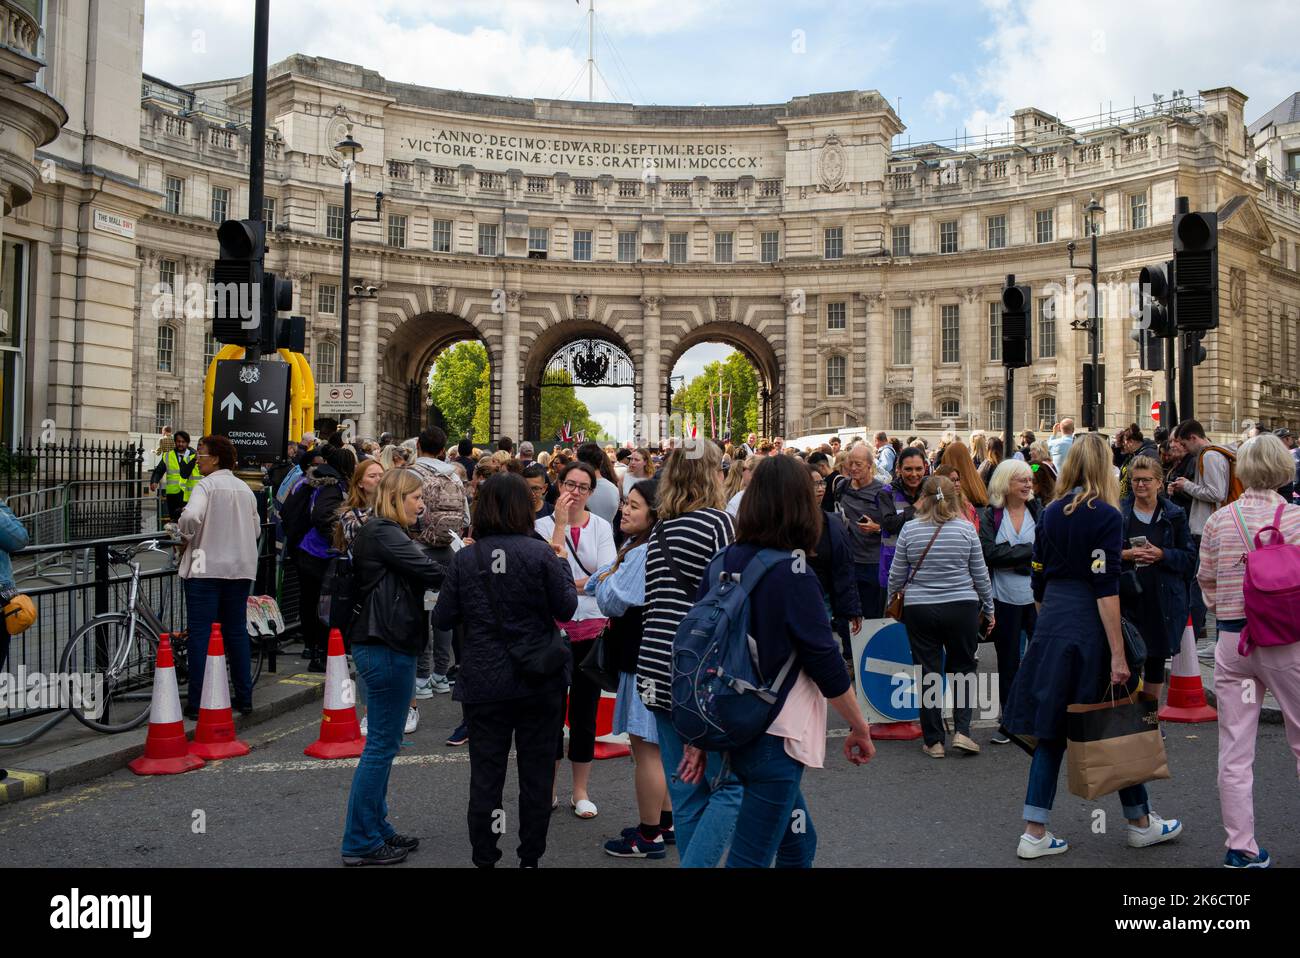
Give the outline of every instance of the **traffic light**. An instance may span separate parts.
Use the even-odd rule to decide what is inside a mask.
[[[1139,274],[1139,296],[1135,314],[1139,327],[1151,330],[1154,336],[1161,338],[1170,338],[1176,334],[1173,313],[1173,293],[1174,260],[1167,263],[1144,267]]]
[[[1173,218],[1174,284],[1174,315],[1178,330],[1210,330],[1218,327],[1218,288],[1217,213],[1185,212],[1184,199],[1180,198],[1180,208]]]
[[[292,309],[292,282],[271,272],[264,272],[262,280],[260,340],[261,351],[266,354],[274,352],[277,348],[287,345],[290,331],[290,320],[280,320],[277,313]]]
[[[1133,330],[1130,335],[1138,344],[1139,358],[1139,367],[1145,371],[1161,371],[1164,367],[1164,341],[1149,328],[1145,329],[1139,327]]]
[[[247,346],[259,341],[259,328],[263,314],[263,264],[265,245],[264,222],[257,220],[225,220],[218,229],[219,255],[215,265],[213,280],[214,317],[213,334],[217,342]]]
[[[1030,317],[1032,302],[1031,287],[1027,284],[1015,284],[1015,275],[1008,275],[1002,297],[1001,332],[1002,366],[1010,368],[1019,368],[1031,365],[1030,332]]]
[[[1205,331],[1190,331],[1186,333],[1187,338],[1186,349],[1188,358],[1193,366],[1200,365],[1206,360],[1208,353],[1202,342],[1205,335]]]
[[[1082,391],[1084,415],[1085,422],[1089,428],[1100,428],[1100,409],[1104,406],[1105,364],[1099,364],[1094,368],[1092,363],[1084,362],[1082,369]]]

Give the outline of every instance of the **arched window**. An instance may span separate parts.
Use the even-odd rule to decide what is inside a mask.
[[[844,396],[846,392],[847,358],[839,355],[833,355],[827,359],[826,373],[827,395],[831,397]]]
[[[157,343],[157,368],[158,372],[175,373],[175,329],[168,325],[161,325],[158,330]]]
[[[911,402],[896,402],[892,407],[891,426],[892,431],[904,432],[912,428],[913,416]]]
[[[1005,400],[1001,398],[991,399],[988,406],[988,419],[987,428],[991,431],[1001,434],[1005,426]]]
[[[316,362],[315,377],[317,382],[324,383],[330,383],[337,382],[338,363],[337,356],[337,345],[330,341],[321,341],[316,348]]]
[[[1036,407],[1039,431],[1051,429],[1056,422],[1056,399],[1050,395],[1038,399]]]

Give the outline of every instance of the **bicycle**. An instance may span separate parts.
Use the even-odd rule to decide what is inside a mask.
[[[167,557],[163,572],[174,570],[176,562],[174,551],[160,547],[159,540],[149,540],[127,550],[109,549],[109,563],[130,567],[125,610],[97,615],[74,632],[65,646],[59,663],[63,675],[101,675],[102,689],[99,702],[73,701],[68,705],[74,716],[87,727],[100,732],[115,733],[133,730],[148,718],[152,699],[154,670],[161,635],[170,634],[178,684],[184,696],[188,671],[188,630],[169,630],[164,624],[168,612],[166,601],[161,615],[142,599],[140,591],[141,568],[137,556],[154,551]],[[264,649],[260,642],[250,642],[250,681],[255,685],[261,673]],[[97,715],[87,715],[86,704],[98,705]]]

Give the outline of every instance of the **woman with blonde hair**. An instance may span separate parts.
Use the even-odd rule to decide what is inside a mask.
[[[672,647],[677,627],[698,597],[704,572],[715,555],[734,540],[734,520],[724,509],[720,448],[709,441],[675,449],[668,455],[658,483],[655,505],[659,516],[647,543],[643,635],[637,663],[637,688],[646,707],[654,714],[663,768],[668,781],[681,866],[686,867],[715,867],[731,838],[743,793],[738,781],[725,770],[721,753],[709,753],[704,782],[685,782],[677,774],[688,751],[671,720]]]
[[[970,447],[975,467],[978,471],[987,456],[987,438],[985,432],[981,430],[975,430],[970,435]]]
[[[1067,706],[1105,701],[1112,686],[1132,687],[1122,631],[1119,592],[1123,530],[1118,487],[1108,443],[1097,432],[1078,434],[1061,470],[1057,499],[1044,510],[1035,534],[1032,585],[1038,613],[1033,642],[1029,645],[1009,695],[1003,720],[1003,729],[1014,735],[1036,738],[1023,815],[1025,827],[1016,853],[1027,859],[1065,853],[1070,846],[1047,830],[1066,743]],[[1145,785],[1133,785],[1118,792],[1128,823],[1127,840],[1130,847],[1144,847],[1177,838],[1183,825],[1176,819],[1166,821],[1151,810]]]
[[[406,465],[408,461],[403,446],[389,444],[381,450],[377,460],[385,473],[394,468],[400,468]]]
[[[963,684],[969,695],[953,708],[953,748],[968,754],[978,754],[981,748],[970,736],[974,702],[968,692],[974,689],[981,613],[990,626],[994,623],[993,595],[979,537],[972,523],[952,520],[963,518],[963,508],[954,483],[941,474],[926,479],[917,502],[915,519],[905,524],[898,537],[888,579],[888,595],[904,594],[903,616],[914,661],[921,665],[920,718],[924,738],[923,749],[931,759],[945,757],[943,708],[927,704],[943,686],[944,673]]]
[[[979,525],[977,509],[988,505],[988,494],[985,484],[976,470],[969,448],[959,440],[954,440],[946,445],[935,472],[955,483],[958,502],[959,514],[978,529]]]

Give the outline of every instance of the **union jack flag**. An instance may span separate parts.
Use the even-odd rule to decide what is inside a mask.
[[[571,431],[572,427],[571,421],[566,420],[560,430],[557,437],[560,442],[568,442],[572,441],[572,435]]]

